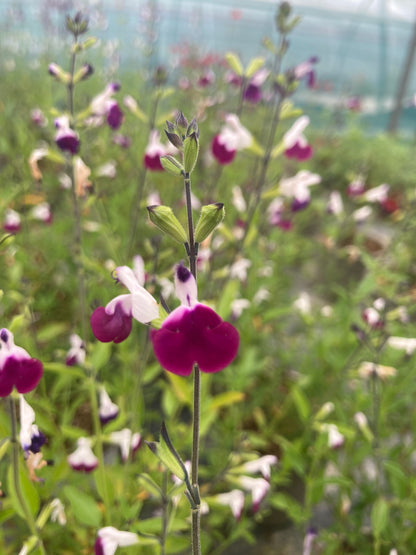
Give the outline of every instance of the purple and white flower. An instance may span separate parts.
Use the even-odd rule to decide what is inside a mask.
[[[13,233],[17,233],[21,228],[21,218],[18,212],[8,207],[5,212],[3,223],[3,229],[8,232]]]
[[[225,124],[217,135],[213,139],[211,147],[213,155],[222,166],[232,162],[237,152],[250,147],[253,142],[252,134],[241,124],[237,115],[233,114],[228,114],[225,118]]]
[[[186,376],[190,375],[195,364],[199,364],[200,371],[210,373],[217,372],[223,369],[231,363],[237,354],[239,343],[239,335],[237,331],[231,324],[224,322],[216,312],[207,306],[197,301],[197,287],[195,279],[189,270],[182,265],[178,265],[176,269],[175,280],[176,293],[181,302],[180,306],[170,313],[159,330],[152,330],[151,335],[155,356],[163,368],[177,375]]]
[[[98,466],[98,458],[94,454],[91,448],[91,440],[88,438],[82,437],[77,440],[77,447],[74,452],[67,457],[67,461],[74,470],[79,471],[91,472],[93,470]]]
[[[283,135],[283,142],[285,149],[284,153],[286,157],[296,159],[299,161],[304,161],[310,158],[313,154],[313,150],[303,133],[304,129],[309,125],[310,121],[308,116],[304,115],[297,119],[288,131]]]
[[[159,310],[157,302],[151,294],[146,291],[131,268],[124,266],[116,268],[115,273],[117,280],[128,289],[131,293],[120,295],[111,300],[105,307],[98,307],[91,316],[90,321],[92,330],[95,337],[102,342],[108,342],[112,341],[118,343],[126,339],[130,333],[132,326],[132,317],[142,323],[148,323],[159,317]]]
[[[139,538],[137,534],[125,531],[121,531],[112,526],[108,526],[100,529],[98,532],[96,541],[94,547],[94,551],[95,555],[114,555],[118,547],[126,547],[138,544],[139,542]]]
[[[133,433],[130,429],[126,428],[122,430],[110,433],[110,438],[111,442],[115,444],[120,448],[122,459],[125,463],[129,459],[130,453],[134,454],[139,448],[141,444],[142,440],[141,434],[137,432]]]
[[[118,102],[111,97],[120,89],[120,84],[112,82],[107,85],[103,92],[93,98],[90,104],[90,112],[96,117],[103,118],[105,117],[108,124],[112,129],[118,129],[122,124],[124,117],[123,113],[119,106]]]
[[[34,453],[38,453],[46,440],[44,434],[39,431],[38,427],[34,424],[35,420],[35,413],[33,409],[26,401],[22,394],[19,401],[20,407],[20,432],[19,437],[22,448],[26,453],[30,452]]]
[[[144,156],[143,161],[144,165],[148,170],[153,171],[164,171],[163,167],[160,160],[161,157],[166,155],[175,154],[177,150],[173,145],[169,144],[163,144],[160,140],[160,136],[157,130],[153,129],[150,133],[148,143],[146,147]]]
[[[26,350],[14,344],[13,334],[8,330],[4,328],[0,330],[0,397],[5,397],[11,394],[14,386],[19,393],[27,393],[33,390],[39,382],[43,373],[43,364],[38,360],[30,357]]]
[[[68,366],[79,365],[83,365],[85,361],[86,352],[85,345],[82,339],[76,334],[71,334],[69,339],[71,347],[67,353],[66,358],[66,365]]]
[[[80,145],[80,141],[77,133],[70,127],[69,120],[68,116],[62,116],[55,119],[56,134],[55,135],[55,141],[58,147],[63,151],[68,152],[73,155],[77,153]]]
[[[119,408],[118,405],[112,402],[104,386],[101,386],[99,394],[99,417],[102,424],[105,424],[112,420],[116,418],[119,412]]]

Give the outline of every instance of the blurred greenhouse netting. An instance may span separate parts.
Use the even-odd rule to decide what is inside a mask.
[[[236,51],[245,61],[254,56],[268,53],[262,46],[262,38],[275,36],[274,18],[277,2],[273,0],[88,0],[1,0],[0,5],[0,49],[3,68],[12,68],[14,58],[19,55],[26,57],[34,65],[42,54],[47,53],[56,59],[59,54],[65,13],[81,10],[89,15],[92,30],[100,39],[108,56],[116,54],[116,63],[123,68],[136,68],[144,64],[178,67],[184,52],[203,55],[210,53],[215,60],[228,50]],[[298,97],[299,101],[322,108],[336,108],[354,101],[374,129],[386,128],[407,54],[416,15],[416,0],[293,0],[291,4],[302,19],[292,36],[287,63],[294,65],[312,56],[319,57],[317,89]],[[416,91],[416,75],[410,71],[409,81],[404,92],[403,103],[404,110],[400,123],[401,130],[413,133],[415,120],[414,95]]]

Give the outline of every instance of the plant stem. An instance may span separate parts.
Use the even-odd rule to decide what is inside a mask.
[[[193,403],[193,430],[192,449],[191,472],[191,483],[196,492],[198,491],[199,438],[200,420],[200,371],[196,363],[193,370],[194,378]],[[188,226],[189,250],[189,255],[190,271],[196,280],[197,275],[196,264],[196,247],[194,237],[194,232],[191,199],[191,182],[189,173],[185,173],[184,179]],[[201,551],[200,536],[200,505],[198,504],[195,509],[191,509],[192,523],[192,555],[200,555]]]
[[[15,403],[13,398],[10,395],[8,398],[11,427],[12,457],[13,481],[16,494],[21,508],[25,516],[26,522],[32,535],[37,538],[38,547],[41,555],[46,555],[46,551],[45,549],[34,519],[32,514],[27,504],[20,485],[19,468],[19,443],[17,435],[17,420],[16,416]]]
[[[162,527],[160,543],[160,555],[165,555],[165,547],[167,534],[168,522],[168,507],[169,499],[167,494],[168,478],[168,473],[166,469],[164,469],[162,477]]]
[[[106,525],[111,525],[110,503],[106,477],[104,455],[102,438],[101,425],[99,417],[97,397],[96,384],[95,377],[91,371],[88,379],[90,396],[91,410],[93,421],[94,434],[96,440],[95,445],[96,449],[95,449],[98,460],[98,466],[97,470],[99,478],[101,493],[104,504],[105,511],[104,512],[104,518]]]
[[[86,301],[85,273],[82,260],[82,241],[81,218],[79,203],[76,189],[75,188],[75,175],[73,162],[71,165],[71,179],[72,183],[71,192],[73,208],[74,222],[74,260],[76,267],[78,282],[79,306],[81,325],[81,334],[82,340],[86,343],[87,326]],[[77,36],[74,36],[74,46],[70,63],[70,78],[67,86],[68,96],[68,102],[69,110],[72,120],[74,119],[74,85],[73,80],[75,71],[76,53],[76,45],[78,41]]]

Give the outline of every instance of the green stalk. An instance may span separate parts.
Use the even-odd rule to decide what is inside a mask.
[[[191,472],[191,480],[192,486],[197,493],[198,491],[199,441],[200,421],[200,370],[195,363],[193,371],[194,380],[193,401],[193,422]],[[196,264],[196,247],[195,243],[191,199],[191,182],[189,173],[185,173],[184,180],[188,226],[189,248],[189,255],[190,271],[196,280],[197,275]],[[200,505],[197,505],[195,509],[191,509],[191,514],[192,530],[191,534],[192,538],[192,555],[201,555],[200,530]]]
[[[97,470],[101,487],[101,491],[105,509],[104,514],[104,518],[106,525],[111,525],[110,503],[106,478],[103,446],[101,424],[99,417],[97,397],[96,384],[95,377],[91,371],[88,379],[90,396],[91,409],[95,439],[95,451],[99,462]]]
[[[25,516],[26,522],[32,535],[37,538],[37,546],[41,555],[46,555],[46,551],[41,538],[32,514],[27,504],[20,485],[19,468],[19,442],[17,432],[17,420],[16,416],[15,403],[13,398],[10,395],[8,398],[11,427],[12,457],[13,481],[16,494],[21,508]]]

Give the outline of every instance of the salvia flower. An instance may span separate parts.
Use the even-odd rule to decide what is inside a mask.
[[[311,555],[312,553],[313,543],[314,543],[317,536],[317,532],[314,528],[310,528],[305,536],[303,544],[303,550],[302,555]]]
[[[19,393],[27,393],[33,390],[39,382],[43,373],[43,364],[38,360],[30,357],[26,350],[14,344],[13,334],[8,330],[4,328],[0,330],[0,397],[7,397],[15,386]]]
[[[254,74],[251,78],[244,91],[244,99],[253,104],[256,104],[261,101],[263,96],[262,91],[262,87],[268,76],[270,72],[266,68],[262,68]]]
[[[78,135],[70,126],[69,122],[69,118],[66,116],[62,116],[55,119],[55,126],[57,130],[55,136],[55,141],[58,147],[63,151],[68,152],[73,155],[77,153],[79,149],[80,143]]]
[[[77,447],[74,452],[70,454],[67,458],[68,463],[74,470],[79,471],[91,472],[93,470],[98,466],[98,459],[94,454],[91,448],[91,440],[88,438],[82,437],[77,440]]]
[[[137,432],[133,433],[130,429],[126,428],[122,430],[110,433],[110,438],[111,442],[115,444],[120,448],[122,459],[125,463],[127,461],[130,455],[130,451],[133,454],[138,450],[142,442],[141,434]]]
[[[18,212],[14,210],[9,208],[5,212],[3,223],[3,229],[8,232],[13,233],[17,233],[21,228],[21,218]]]
[[[293,158],[299,161],[304,161],[310,158],[313,154],[313,150],[303,133],[305,129],[309,124],[310,120],[308,116],[304,115],[295,121],[295,122],[287,132],[283,135],[283,142],[285,149],[284,153],[287,158]]]
[[[68,366],[79,365],[83,365],[85,361],[86,352],[85,345],[82,339],[76,334],[71,334],[69,339],[71,347],[67,353],[66,358],[66,365]]]
[[[155,356],[163,368],[177,375],[188,376],[192,371],[194,364],[198,364],[201,371],[209,373],[217,372],[223,369],[233,361],[237,353],[239,344],[239,335],[237,331],[231,324],[224,322],[216,312],[207,306],[197,301],[197,287],[195,279],[189,270],[182,265],[177,265],[175,279],[176,293],[182,304],[167,317],[159,330],[152,330],[151,335]]]
[[[319,61],[317,57],[312,57],[298,65],[294,69],[294,74],[296,79],[299,80],[305,79],[306,85],[310,88],[314,88],[315,84],[315,78],[314,65]]]
[[[237,151],[243,150],[250,147],[253,142],[252,134],[241,124],[237,115],[233,114],[228,114],[225,118],[225,124],[222,128],[219,134],[215,136],[212,142],[212,154],[221,165],[225,165],[231,163],[236,155]]]
[[[387,341],[387,345],[395,349],[404,350],[406,354],[410,356],[415,352],[416,348],[416,338],[409,338],[394,336],[390,336]]]
[[[129,294],[123,294],[118,296],[113,299],[104,307],[99,307],[92,313],[90,321],[92,330],[95,337],[102,342],[111,342],[118,343],[126,339],[130,333],[132,326],[132,317],[142,323],[148,323],[159,317],[159,309],[156,301],[151,294],[147,292],[137,278],[132,269],[126,266],[116,267],[115,274],[118,282],[122,283],[130,292]]]
[[[389,366],[382,365],[367,361],[363,361],[358,369],[358,374],[361,378],[366,379],[374,378],[376,377],[384,380],[388,378],[393,377],[397,374],[396,368]]]
[[[244,507],[245,497],[244,492],[238,489],[235,489],[229,492],[221,493],[215,496],[215,500],[218,504],[223,505],[229,506],[235,519],[238,520],[241,518],[242,511]]]
[[[127,547],[139,543],[139,537],[134,533],[125,531],[121,531],[112,526],[109,526],[99,529],[94,547],[94,551],[95,555],[114,555],[118,547]]]
[[[310,202],[310,187],[321,182],[321,177],[317,174],[312,173],[307,170],[301,170],[294,176],[282,179],[279,184],[279,190],[281,195],[292,199],[292,204],[291,208],[294,213],[307,207]]]
[[[31,110],[30,115],[32,122],[36,125],[40,127],[44,127],[47,125],[48,121],[47,119],[40,108],[35,108]]]
[[[160,136],[158,130],[152,130],[149,136],[149,140],[145,150],[143,161],[144,165],[148,170],[153,171],[163,171],[163,167],[161,163],[160,158],[167,155],[176,153],[177,149],[170,144],[163,144],[160,140]]]
[[[31,216],[35,219],[40,221],[46,224],[51,224],[53,220],[51,209],[49,203],[43,202],[33,207],[31,211]]]
[[[64,505],[62,503],[59,498],[56,498],[52,500],[51,505],[52,509],[51,516],[51,521],[54,522],[58,522],[61,526],[65,526],[67,522],[66,518]]]
[[[103,92],[93,98],[90,105],[90,112],[95,116],[101,118],[105,118],[109,126],[113,129],[118,129],[122,124],[124,117],[123,113],[119,106],[118,102],[111,97],[120,89],[120,84],[112,82],[106,86]]]
[[[261,502],[266,495],[270,487],[269,481],[263,478],[254,478],[250,476],[240,476],[238,480],[242,488],[247,491],[251,493],[252,501],[252,511],[257,512],[259,508]]]
[[[243,470],[248,473],[255,473],[260,472],[266,480],[270,480],[271,467],[277,464],[278,460],[275,455],[266,455],[256,459],[246,462],[243,466]]]
[[[20,397],[20,433],[19,437],[22,448],[26,453],[30,452],[34,453],[38,453],[46,440],[44,434],[39,431],[38,427],[34,424],[35,420],[35,413],[33,409],[26,401],[22,394]]]
[[[116,404],[112,402],[107,392],[103,386],[101,386],[99,394],[99,417],[102,424],[105,424],[112,420],[116,418],[119,412],[119,408]]]
[[[322,430],[328,434],[328,444],[329,448],[334,450],[339,448],[345,443],[345,436],[341,433],[336,425],[332,423],[328,424],[322,424]]]

